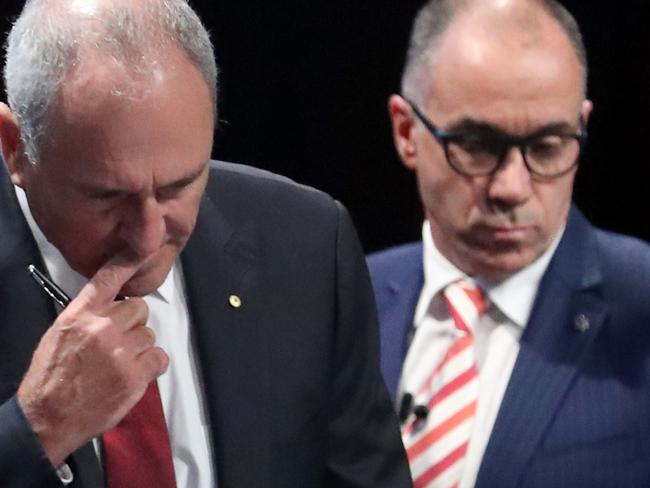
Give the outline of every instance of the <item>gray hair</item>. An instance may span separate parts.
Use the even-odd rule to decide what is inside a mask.
[[[85,8],[79,0],[73,13],[68,0],[28,0],[7,39],[4,77],[9,105],[20,123],[22,148],[32,164],[38,164],[43,140],[47,127],[48,114],[65,79],[78,68],[83,54],[91,51],[106,55],[115,66],[127,72],[146,74],[169,47],[178,47],[198,69],[209,88],[216,120],[217,80],[217,68],[209,35],[196,14],[185,0],[146,0],[142,2],[127,0],[112,2],[90,2]]]
[[[412,29],[403,73],[401,90],[403,95],[419,104],[423,104],[420,79],[422,75],[422,68],[433,68],[436,54],[443,36],[452,22],[460,12],[466,11],[477,2],[470,0],[429,0],[419,11],[416,15]],[[531,0],[531,3],[538,6],[558,23],[567,36],[582,68],[584,84],[583,90],[586,96],[586,87],[588,72],[588,66],[586,50],[580,29],[575,19],[565,7],[555,0]]]

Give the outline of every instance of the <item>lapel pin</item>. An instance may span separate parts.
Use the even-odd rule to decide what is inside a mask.
[[[236,295],[230,295],[228,299],[228,302],[231,307],[236,309],[241,307],[242,306],[242,302],[240,297]]]
[[[575,317],[574,321],[574,325],[575,329],[581,332],[583,332],[587,331],[590,327],[590,322],[588,318],[588,317],[583,314],[580,314]]]

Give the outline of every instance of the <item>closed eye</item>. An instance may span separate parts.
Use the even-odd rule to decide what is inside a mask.
[[[193,184],[203,172],[203,167],[200,171],[187,176],[164,186],[160,187],[156,190],[156,197],[161,200],[171,199],[176,197],[184,190]]]
[[[92,199],[105,201],[116,200],[123,197],[127,196],[127,192],[120,190],[112,189],[86,188],[81,191],[86,194],[86,196]]]
[[[480,154],[499,155],[503,152],[504,148],[507,144],[502,138],[492,137],[482,137],[477,135],[467,134],[459,134],[449,138],[450,142],[458,146],[467,153],[475,155]]]

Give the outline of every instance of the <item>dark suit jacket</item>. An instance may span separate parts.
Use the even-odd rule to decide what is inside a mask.
[[[641,241],[594,229],[576,209],[572,208],[565,233],[542,280],[529,322],[521,339],[521,348],[478,473],[477,487],[650,487],[650,247]],[[395,394],[405,355],[415,307],[423,283],[422,246],[419,242],[385,251],[369,257],[369,266],[377,299],[381,327],[382,371],[390,391]]]
[[[362,253],[350,219],[343,207],[324,194],[262,171],[224,163],[213,163],[208,187],[199,212],[197,227],[182,255],[188,302],[204,387],[220,488],[373,487],[409,487],[410,481],[392,405],[380,375],[378,360],[378,333],[374,303]],[[59,486],[59,482],[17,405],[14,394],[42,333],[55,319],[53,304],[25,272],[29,262],[43,266],[39,253],[21,213],[12,188],[2,170],[0,186],[0,486]],[[75,487],[103,487],[100,469],[89,443],[68,459],[75,472]],[[232,293],[242,297],[242,307],[231,308],[227,299]]]

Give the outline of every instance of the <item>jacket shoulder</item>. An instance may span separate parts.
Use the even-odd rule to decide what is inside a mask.
[[[372,253],[367,256],[367,261],[371,274],[379,276],[391,272],[396,269],[402,269],[410,267],[414,264],[420,266],[422,258],[422,242],[414,242],[389,248]]]
[[[644,308],[646,312],[650,312],[647,298],[650,293],[650,245],[637,238],[602,230],[596,230],[596,239],[603,277],[603,281],[607,293],[617,296],[622,303],[639,302],[635,304]]]
[[[646,270],[650,269],[650,244],[638,238],[600,229],[596,229],[596,237],[601,255],[601,259],[603,259],[612,266],[622,266],[626,268],[635,268],[640,267]]]
[[[281,254],[291,258],[289,250],[304,252],[305,259],[316,249],[329,253],[335,251],[341,239],[350,238],[356,247],[358,242],[349,214],[343,205],[322,191],[295,182],[288,178],[249,166],[213,160],[210,164],[210,175],[205,194],[205,208],[212,208],[240,238],[247,236],[249,242],[257,242],[261,252],[271,253],[271,249],[284,249]]]
[[[297,183],[289,178],[261,169],[246,165],[220,161],[210,161],[210,175],[206,191],[214,200],[227,200],[243,201],[247,204],[266,203],[272,198],[275,205],[292,202],[297,199],[304,203],[312,202],[316,205],[331,207],[334,203],[334,199],[325,193],[309,186]]]

